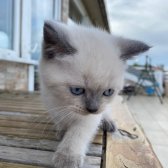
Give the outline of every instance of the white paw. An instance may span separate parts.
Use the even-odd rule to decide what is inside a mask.
[[[117,130],[116,126],[114,122],[109,120],[110,121],[108,121],[104,119],[104,121],[103,119],[100,127],[102,128],[102,130],[109,132],[115,132]]]
[[[62,154],[63,153],[56,152],[54,155],[52,160],[54,164],[54,168],[81,168],[82,162],[82,157],[78,156],[74,156]]]

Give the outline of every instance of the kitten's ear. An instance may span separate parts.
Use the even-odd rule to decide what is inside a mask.
[[[123,38],[119,37],[121,38],[117,38],[117,44],[120,48],[121,52],[120,58],[123,60],[127,60],[130,59],[139,54],[149,50],[151,47],[146,44],[143,42],[135,40],[127,39]]]
[[[65,56],[66,55],[73,55],[75,52],[76,54],[76,50],[70,43],[70,42],[69,38],[67,34],[68,34],[65,27],[66,26],[61,23],[57,23],[52,21],[47,21],[44,23],[43,36],[43,54],[45,58],[50,59],[57,57]]]

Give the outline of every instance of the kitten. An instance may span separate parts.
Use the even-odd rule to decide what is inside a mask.
[[[110,119],[111,103],[115,97],[123,87],[123,83],[126,60],[140,53],[147,51],[150,47],[144,43],[137,41],[123,38],[112,35],[105,31],[98,28],[90,27],[85,27],[78,25],[68,26],[62,23],[58,23],[53,21],[46,21],[44,25],[43,54],[40,63],[40,72],[42,95],[50,115],[54,120],[57,129],[66,130],[66,132],[61,142],[56,151],[53,159],[55,168],[79,168],[82,166],[85,154],[90,141],[92,140],[102,120],[106,121],[109,128],[114,130],[112,122]]]

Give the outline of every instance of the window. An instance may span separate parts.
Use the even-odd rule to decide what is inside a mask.
[[[52,0],[32,0],[31,3],[32,8],[31,21],[31,39],[32,59],[37,60],[38,60],[41,53],[41,45],[43,30],[44,20],[49,19],[53,19],[54,13],[54,1]]]
[[[82,21],[82,15],[77,7],[73,1],[69,1],[69,8],[70,12],[69,10],[69,16],[73,21],[81,23]]]
[[[14,13],[14,1],[12,0],[0,0],[0,48],[7,49],[13,49],[13,23],[14,17],[13,19]]]
[[[51,19],[61,20],[61,16],[62,0],[0,0],[0,60],[10,61],[28,64],[28,81],[28,85],[29,91],[34,91],[34,66],[38,64],[38,60],[41,54],[41,48],[43,29],[44,20]]]

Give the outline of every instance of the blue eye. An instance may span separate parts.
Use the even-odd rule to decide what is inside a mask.
[[[114,90],[113,89],[109,89],[103,92],[104,97],[105,96],[111,96],[114,92]]]
[[[85,90],[84,88],[80,88],[70,87],[70,90],[72,94],[76,95],[80,95],[84,94]]]

